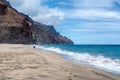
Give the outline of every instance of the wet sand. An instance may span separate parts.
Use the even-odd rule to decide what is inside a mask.
[[[120,80],[120,76],[113,74],[100,70],[99,70],[82,65],[74,63],[64,59],[59,55],[48,51],[42,50],[33,49],[30,45],[18,45],[4,44],[0,44],[0,80]]]

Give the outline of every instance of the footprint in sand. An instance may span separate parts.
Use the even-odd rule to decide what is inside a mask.
[[[72,76],[68,76],[68,80],[72,80]]]
[[[68,70],[66,69],[64,69],[66,68],[61,66],[60,70],[62,70],[66,72],[68,72]]]

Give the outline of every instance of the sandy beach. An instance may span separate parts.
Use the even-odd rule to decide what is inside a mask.
[[[42,50],[34,49],[29,45],[23,45],[15,44],[17,45],[5,44],[0,44],[0,80],[120,80],[120,76],[113,74],[100,70],[99,70],[82,65],[74,63],[64,59],[59,55],[48,51]]]

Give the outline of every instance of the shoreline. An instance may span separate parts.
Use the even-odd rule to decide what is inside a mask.
[[[95,69],[90,67],[78,64],[71,61],[69,61],[65,59],[60,55],[52,52],[40,49],[41,50],[31,48],[30,45],[26,45],[8,44],[0,44],[0,80],[36,80],[119,80],[120,78],[120,76],[113,74],[100,70]]]
[[[88,63],[82,62],[75,60],[69,59],[65,57],[63,56],[65,55],[59,55],[66,60],[70,61],[74,63],[88,67],[99,70],[107,72],[111,74],[119,75],[120,77],[120,72],[113,71],[108,69],[99,67],[94,65],[92,65]],[[53,51],[53,53],[54,53],[54,52]],[[58,53],[57,52],[57,54],[58,54]]]
[[[70,59],[66,57],[62,54],[57,53],[57,52],[46,50],[44,51],[46,51],[50,52],[61,57],[62,58],[75,64],[81,65],[84,66],[95,69],[106,72],[111,74],[120,76],[120,73],[118,72],[117,72],[103,68],[93,65],[91,65],[87,63],[83,62],[79,62],[75,60]],[[39,48],[37,49],[40,50],[45,50]]]
[[[110,69],[106,67],[102,67],[98,65],[94,65],[92,63],[88,63],[87,61],[82,61],[75,59],[74,57],[71,56],[71,52],[68,51],[65,51],[61,49],[59,50],[59,48],[56,49],[53,49],[54,48],[42,47],[42,46],[38,46],[38,45],[36,45],[37,48],[40,49],[46,50],[56,54],[55,53],[59,55],[65,59],[70,61],[74,63],[81,64],[81,65],[84,65],[92,68],[98,69],[98,70],[101,70],[106,72],[112,73],[112,74],[120,75],[120,71],[117,71],[117,69],[115,70],[110,68]],[[72,52],[73,54],[75,54],[74,52]],[[105,57],[109,59],[108,57]],[[68,53],[70,53],[68,54]],[[78,53],[77,53],[78,54]],[[70,54],[70,55],[69,55]],[[103,56],[104,57],[104,56]],[[111,59],[112,60],[112,59]],[[94,62],[93,62],[94,63]],[[114,67],[113,68],[114,68]],[[119,69],[118,70],[119,70]]]

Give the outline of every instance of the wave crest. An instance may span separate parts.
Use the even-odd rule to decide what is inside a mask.
[[[120,74],[120,60],[118,59],[114,59],[114,60],[110,58],[102,56],[103,55],[94,56],[96,55],[91,55],[88,53],[80,53],[72,52],[60,49],[61,48],[49,47],[38,46],[38,48],[40,48],[46,50],[55,52],[60,54],[65,55],[65,57],[69,58],[70,59],[78,62],[87,64],[92,66],[96,66],[94,67],[105,70],[111,72],[115,73]]]

